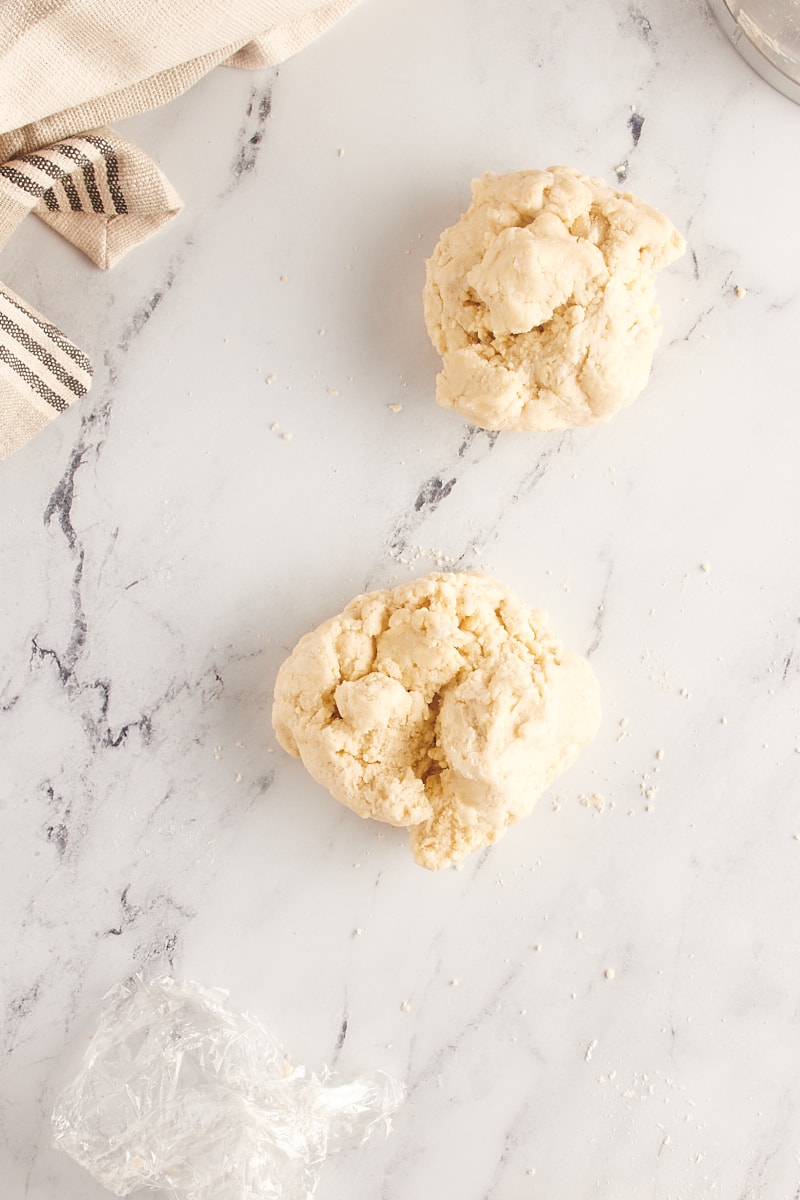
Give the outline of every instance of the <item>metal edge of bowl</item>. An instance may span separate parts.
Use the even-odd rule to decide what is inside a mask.
[[[707,0],[710,9],[716,18],[729,41],[752,69],[774,88],[794,102],[800,104],[800,77],[794,79],[784,71],[752,42],[734,16],[725,0]]]

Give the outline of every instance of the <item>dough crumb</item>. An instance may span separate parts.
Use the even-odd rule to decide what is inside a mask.
[[[616,974],[615,970],[610,967],[605,970],[604,974],[604,978],[609,981],[614,979]]]
[[[281,434],[282,440],[287,441],[291,441],[293,437],[291,432],[286,431]]]
[[[484,429],[554,430],[600,424],[634,401],[647,382],[660,330],[654,283],[657,273],[685,252],[685,242],[666,217],[631,194],[612,189],[603,181],[562,166],[500,175],[488,173],[473,181],[471,206],[455,225],[444,231],[428,263],[423,299],[427,331],[444,364],[437,379],[436,400]]]
[[[337,149],[337,157],[341,158],[344,156],[345,152],[344,146]]]
[[[450,980],[450,986],[455,988],[459,986],[460,982],[458,978],[454,978]]]
[[[280,282],[285,283],[289,282],[289,278],[288,274],[282,274],[280,277]]]
[[[340,395],[340,391],[336,388],[329,387],[325,390],[327,390],[327,394],[331,396],[336,397]]]
[[[408,1001],[403,1001],[400,1006],[401,1011],[405,1013],[410,1012],[411,1006]]]
[[[605,810],[606,804],[605,799],[601,794],[595,793],[591,795],[580,797],[580,804],[584,807],[590,807],[601,813]]]
[[[475,572],[433,573],[394,589],[357,596],[342,612],[303,637],[277,673],[272,720],[282,749],[301,759],[311,775],[337,799],[359,815],[407,828],[413,857],[423,867],[434,870],[457,864],[469,853],[492,845],[515,823],[529,814],[542,791],[568,768],[597,732],[600,719],[599,685],[588,661],[564,649],[549,629],[545,614],[530,608],[495,579]]]
[[[267,385],[273,384],[278,378],[276,374],[272,373],[266,377],[265,381]]]
[[[664,758],[664,751],[661,747],[655,752],[655,757],[658,761],[662,761]]]
[[[389,411],[396,413],[402,411],[402,404],[398,403],[387,404]]]
[[[747,289],[737,284],[734,288],[734,293],[736,297],[740,299],[745,297],[747,294]]]
[[[589,1044],[586,1050],[585,1055],[585,1061],[588,1062],[592,1060],[593,1053],[596,1048],[598,1044],[597,1039],[593,1039]]]
[[[711,569],[710,563],[706,562],[701,562],[700,567],[701,571],[705,573],[709,573]]]

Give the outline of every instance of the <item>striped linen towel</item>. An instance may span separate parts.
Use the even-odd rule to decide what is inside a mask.
[[[181,210],[181,201],[167,179],[142,150],[107,127],[109,122],[152,109],[178,96],[219,63],[249,69],[275,65],[297,52],[353,8],[358,0],[181,0],[20,0],[0,5],[0,248],[30,211],[83,251],[97,266],[107,269]],[[91,363],[69,338],[0,282],[0,460],[8,456],[87,391],[91,381]]]

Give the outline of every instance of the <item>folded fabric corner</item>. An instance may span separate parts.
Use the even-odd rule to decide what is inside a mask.
[[[0,245],[29,210],[78,247],[98,266],[107,270],[181,210],[181,200],[165,176],[141,149],[109,129],[101,128],[54,143],[0,165]]]
[[[225,61],[223,65],[245,69],[257,69],[278,65],[299,52],[342,18],[357,4],[359,0],[331,0],[307,11],[293,14],[292,19],[277,23],[262,34],[250,41]]]

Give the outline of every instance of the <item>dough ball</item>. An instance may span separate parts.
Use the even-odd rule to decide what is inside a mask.
[[[403,586],[356,597],[342,612],[302,638],[277,675],[272,721],[280,746],[301,759],[311,775],[356,814],[408,828],[412,853],[419,865],[435,870],[457,862],[470,852],[493,844],[510,825],[529,813],[541,792],[573,762],[581,748],[594,738],[600,719],[599,686],[588,661],[562,649],[541,612],[530,609],[493,578],[477,573],[433,573]]]
[[[598,178],[586,177],[567,167],[503,174],[487,173],[472,183],[473,201],[465,215],[442,235],[428,264],[423,307],[429,334],[444,363],[437,380],[437,400],[443,407],[456,409],[475,424],[487,429],[553,430],[602,423],[634,400],[646,383],[660,330],[654,275],[684,252],[686,243],[667,218],[629,193],[618,193]]]

